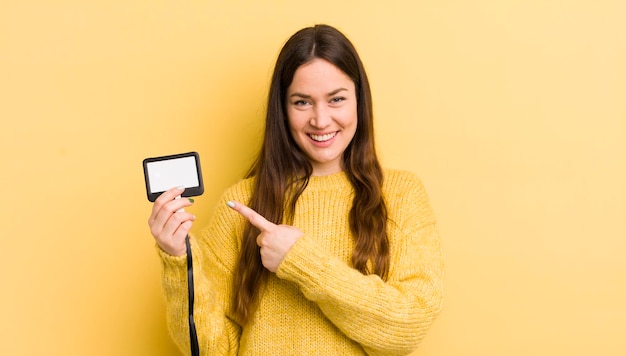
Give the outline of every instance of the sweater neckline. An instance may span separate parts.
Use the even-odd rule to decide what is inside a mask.
[[[309,181],[306,189],[318,190],[335,189],[352,186],[345,171],[341,171],[333,174],[321,176],[313,176],[309,177]]]

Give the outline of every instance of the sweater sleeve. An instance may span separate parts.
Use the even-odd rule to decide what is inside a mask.
[[[416,178],[411,184],[386,197],[392,214],[388,225],[391,247],[391,260],[389,277],[386,282],[376,275],[364,275],[328,252],[320,248],[310,236],[306,235],[299,239],[279,266],[276,276],[296,283],[307,298],[317,304],[327,317],[332,322],[347,336],[360,344],[369,355],[404,355],[415,350],[439,312],[442,301],[443,260],[440,247],[440,240],[434,217],[422,184]]]
[[[230,315],[231,305],[233,267],[237,257],[235,233],[231,227],[235,225],[224,222],[225,210],[219,206],[206,229],[199,235],[190,237],[193,258],[194,290],[194,316],[201,355],[237,355],[241,328]],[[171,335],[180,350],[185,354],[190,354],[190,340],[188,320],[188,301],[186,256],[173,257],[158,248],[162,263],[162,280],[165,296],[168,327]],[[227,206],[222,201],[220,206]]]

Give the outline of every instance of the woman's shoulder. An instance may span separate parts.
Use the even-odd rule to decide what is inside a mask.
[[[384,169],[383,191],[389,210],[392,215],[402,215],[407,214],[418,217],[422,224],[428,223],[434,221],[434,215],[430,204],[429,199],[421,179],[414,173],[406,170]]]
[[[421,180],[416,174],[408,170],[394,169],[387,168],[383,170],[383,190],[393,191],[395,192],[399,191],[400,192],[408,190],[415,189],[419,190],[423,189],[423,185]]]

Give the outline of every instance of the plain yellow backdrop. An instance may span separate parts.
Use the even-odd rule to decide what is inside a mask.
[[[254,2],[234,1],[27,1],[3,2],[0,12],[0,190],[1,239],[0,348],[1,355],[177,355],[166,329],[158,258],[146,224],[151,206],[146,199],[141,164],[143,158],[195,150],[200,152],[207,190],[192,209],[198,217],[194,230],[205,224],[221,191],[242,177],[258,148],[269,76],[280,45],[297,29],[317,23],[330,23],[345,32],[359,49],[373,85],[378,147],[384,166],[411,170],[423,178],[440,223],[446,259],[445,307],[416,355],[626,355],[626,125],[626,4],[622,1],[495,0]]]

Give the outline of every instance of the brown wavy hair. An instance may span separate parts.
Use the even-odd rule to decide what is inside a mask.
[[[389,245],[386,226],[387,220],[387,210],[381,191],[383,177],[382,170],[375,151],[371,91],[364,67],[352,43],[339,30],[327,25],[318,25],[297,31],[284,45],[277,59],[269,91],[263,143],[256,159],[246,177],[253,177],[254,185],[249,206],[274,223],[292,223],[297,199],[305,189],[312,173],[312,167],[307,157],[295,142],[289,131],[286,109],[286,94],[296,71],[300,66],[317,58],[323,59],[333,64],[351,78],[355,85],[357,101],[357,128],[354,138],[343,153],[342,164],[355,192],[352,206],[349,215],[350,228],[355,242],[354,250],[351,258],[352,266],[364,274],[376,274],[386,280],[389,267]],[[263,267],[256,238],[260,232],[249,223],[245,228],[240,256],[234,279],[234,297],[233,310],[235,318],[242,324],[246,324],[256,308],[261,289],[271,273]]]

